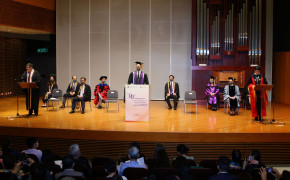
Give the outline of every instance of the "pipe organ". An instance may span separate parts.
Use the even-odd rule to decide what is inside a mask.
[[[196,62],[192,64],[201,66],[210,65],[224,65],[224,58],[228,64],[226,65],[235,66],[239,66],[241,61],[243,66],[261,65],[262,61],[263,49],[263,4],[264,0],[193,0],[196,5],[196,37],[195,41],[196,45],[194,50],[196,58]]]

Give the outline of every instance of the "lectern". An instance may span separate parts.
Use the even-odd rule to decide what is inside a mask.
[[[125,85],[125,111],[125,121],[149,121],[149,85]]]

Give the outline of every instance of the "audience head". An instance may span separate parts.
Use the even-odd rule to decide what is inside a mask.
[[[3,158],[3,163],[5,167],[5,169],[10,170],[14,168],[14,166],[17,162],[17,158],[12,154],[5,154],[5,156]]]
[[[166,151],[166,149],[164,145],[162,144],[158,144],[155,146],[155,150],[154,157],[157,157],[158,152],[162,150],[162,151]]]
[[[47,149],[43,151],[42,156],[42,162],[45,163],[49,163],[54,162],[54,154],[49,150]]]
[[[104,167],[107,173],[110,174],[115,173],[117,169],[116,166],[117,166],[116,162],[111,159],[107,161],[106,161],[104,165]]]
[[[241,163],[241,159],[242,155],[240,151],[241,150],[233,150],[231,156],[232,162],[239,163]]]
[[[133,146],[134,147],[131,147],[128,151],[128,156],[130,160],[137,160],[139,156],[139,149],[138,148]]]
[[[224,172],[228,170],[230,166],[230,160],[225,156],[220,156],[220,157],[217,162],[219,171],[222,172]]]
[[[184,177],[187,176],[189,168],[188,166],[188,162],[186,158],[182,156],[178,156],[172,163],[172,170],[174,174],[180,177]]]
[[[2,150],[4,153],[8,151],[10,151],[10,150],[12,143],[10,138],[5,138],[2,142]]]
[[[68,155],[64,157],[62,161],[63,167],[63,169],[72,169],[74,165],[74,159],[72,155]]]
[[[78,144],[74,144],[70,146],[69,151],[69,155],[71,155],[75,158],[77,159],[78,158],[81,156],[80,149]]]
[[[140,147],[141,148],[139,143],[137,142],[132,142],[130,145],[130,147],[136,147],[139,151],[140,152],[141,151]]]
[[[35,180],[46,179],[46,173],[47,171],[43,164],[38,162],[33,163],[30,167],[30,178],[31,180]]]
[[[39,144],[36,137],[29,137],[28,139],[27,137],[26,144],[29,149],[34,149],[32,148],[37,149],[39,145]]]
[[[27,62],[26,67],[27,72],[31,72],[33,68],[33,64],[32,63],[28,63]]]
[[[290,180],[290,172],[286,170],[284,170],[281,175],[281,176],[280,180]]]
[[[251,153],[251,158],[252,156],[253,160],[259,161],[260,163],[261,155],[261,154],[259,150],[253,150]]]
[[[178,154],[182,156],[187,154],[189,150],[189,149],[186,145],[182,144],[179,144],[177,147],[177,152],[180,153]]]

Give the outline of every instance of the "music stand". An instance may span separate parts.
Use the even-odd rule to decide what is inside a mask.
[[[257,91],[270,91],[273,87],[273,85],[264,84],[262,85],[255,85],[255,86],[254,90]],[[271,120],[267,120],[262,124],[278,124],[285,125],[285,123],[279,122],[275,122],[274,117],[274,103],[273,105],[273,119]]]

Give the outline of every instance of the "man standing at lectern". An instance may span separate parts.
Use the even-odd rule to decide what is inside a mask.
[[[29,109],[29,114],[27,115],[31,116],[34,111],[35,116],[38,116],[39,101],[40,93],[40,87],[39,89],[41,78],[39,72],[34,69],[33,68],[33,64],[29,63],[26,66],[26,71],[22,74],[21,78],[21,82],[33,83],[39,88],[29,89],[25,89],[24,91],[26,95],[26,107],[28,111]]]
[[[172,109],[172,106],[170,102],[170,99],[173,99],[174,103],[174,110],[178,109],[177,108],[178,100],[180,96],[179,93],[179,87],[178,83],[174,82],[174,77],[175,76],[171,75],[169,77],[169,83],[168,81],[165,85],[165,99],[167,103],[169,108],[168,108],[169,110]]]
[[[148,77],[146,73],[145,73],[141,70],[142,68],[142,64],[144,63],[137,61],[135,62],[136,66],[136,71],[130,73],[128,80],[128,84],[145,84],[149,85]]]
[[[261,73],[261,67],[259,66],[257,66],[253,69],[255,70],[253,75],[249,78],[248,84],[248,88],[250,97],[250,101],[251,105],[252,116],[255,117],[255,121],[262,121],[262,116],[266,116],[266,106],[268,103],[268,96],[266,91],[255,91],[255,85],[259,85],[268,84],[267,80],[266,79]]]

